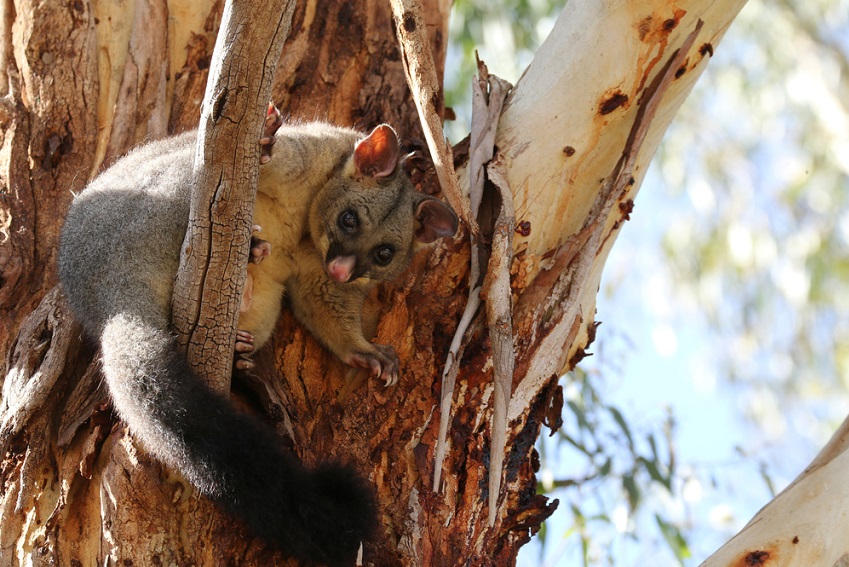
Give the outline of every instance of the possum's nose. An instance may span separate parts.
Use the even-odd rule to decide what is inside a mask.
[[[340,283],[344,283],[350,280],[354,269],[356,265],[356,256],[351,255],[347,256],[337,256],[330,260],[325,266],[327,274],[335,281]]]

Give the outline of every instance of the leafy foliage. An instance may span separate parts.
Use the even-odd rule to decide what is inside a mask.
[[[661,502],[675,499],[682,484],[676,465],[674,446],[675,422],[670,413],[662,421],[636,425],[617,407],[609,403],[603,393],[608,384],[602,373],[578,369],[566,378],[563,427],[539,444],[543,469],[541,473],[540,490],[567,501],[566,517],[560,517],[557,524],[568,526],[559,544],[552,544],[550,532],[540,535],[548,564],[563,555],[574,556],[577,551],[568,537],[577,536],[580,546],[579,554],[585,565],[604,563],[614,566],[618,541],[621,537],[663,541],[673,557],[683,561],[690,553],[681,528]]]

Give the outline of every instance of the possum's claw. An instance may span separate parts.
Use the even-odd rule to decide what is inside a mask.
[[[254,366],[254,362],[248,357],[254,352],[254,337],[249,331],[237,330],[235,347],[236,357],[234,363],[235,368],[242,370],[251,370]],[[253,234],[261,231],[261,227],[254,224],[251,228],[251,244],[249,262],[259,264],[263,258],[271,254],[271,245],[266,241],[256,238]],[[243,313],[251,309],[253,302],[253,274],[248,269],[240,306],[240,312]]]
[[[237,330],[236,344],[235,347],[236,352],[243,353],[252,352],[254,348],[254,337],[250,332],[242,330]]]
[[[399,377],[399,361],[395,352],[394,348],[388,345],[374,344],[375,352],[356,352],[349,355],[346,361],[349,365],[364,368],[370,371],[373,377],[383,379],[386,387],[397,384]]]
[[[261,146],[261,152],[260,163],[263,164],[270,161],[272,148],[276,140],[275,133],[283,123],[282,117],[279,111],[270,100],[268,107],[267,114],[264,124],[262,137],[260,138],[259,143]]]
[[[234,365],[237,369],[248,370],[254,368],[254,363],[249,357],[252,353],[254,349],[254,338],[252,334],[247,331],[241,330],[237,330],[235,349],[236,355]]]
[[[396,353],[393,347],[389,345],[375,344],[375,346],[381,354],[383,359],[381,362],[382,370],[380,377],[385,383],[385,387],[393,386],[399,381],[399,361]]]
[[[271,252],[271,244],[268,242],[253,235],[253,233],[258,233],[263,229],[258,225],[253,225],[251,229],[252,234],[251,239],[251,245],[249,261],[254,263],[259,264],[265,256],[269,256]]]

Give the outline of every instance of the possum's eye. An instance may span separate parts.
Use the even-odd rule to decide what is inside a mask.
[[[358,223],[358,218],[355,212],[351,210],[346,210],[339,215],[337,222],[338,226],[344,231],[348,233],[352,233],[357,227]]]
[[[387,245],[382,245],[375,248],[372,254],[375,260],[379,265],[384,266],[390,263],[394,255],[394,250],[391,246]]]

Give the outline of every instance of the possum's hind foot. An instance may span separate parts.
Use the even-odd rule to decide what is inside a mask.
[[[252,334],[247,331],[241,330],[237,330],[236,344],[235,345],[236,357],[234,363],[235,368],[242,370],[251,370],[254,366],[254,361],[249,357],[253,354],[254,348],[254,338]]]
[[[237,369],[248,370],[254,367],[253,361],[249,358],[254,350],[254,337],[249,331],[237,330],[235,349],[236,355],[234,365]],[[249,262],[258,264],[271,253],[271,243],[258,238],[253,234],[261,231],[261,227],[254,224],[251,228],[252,234],[250,248]],[[253,300],[253,277],[249,270],[245,283],[239,312],[245,312],[251,308]]]

